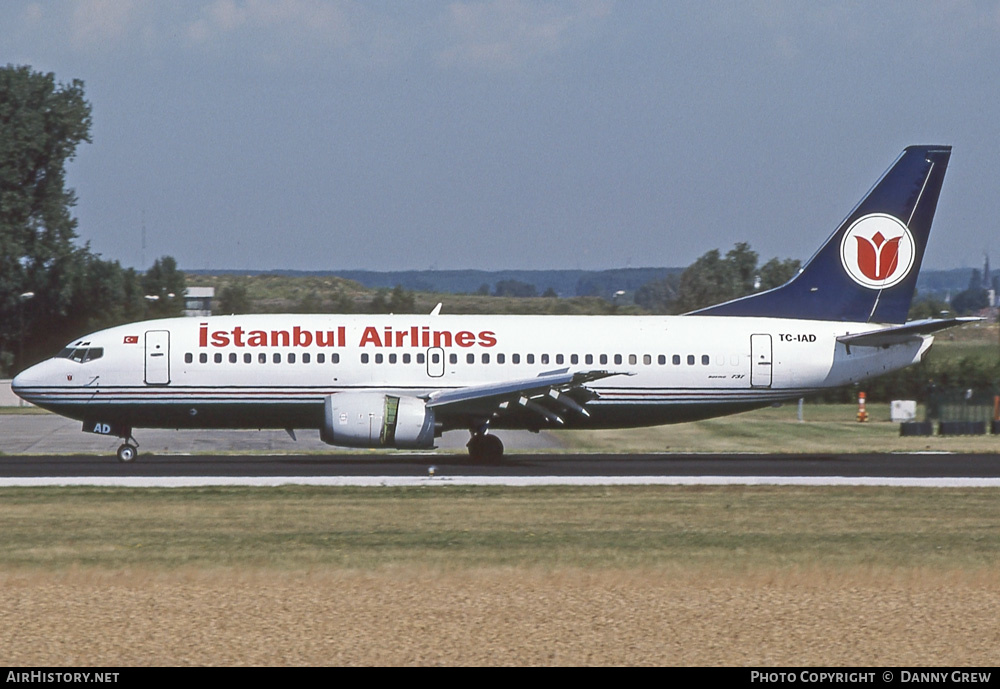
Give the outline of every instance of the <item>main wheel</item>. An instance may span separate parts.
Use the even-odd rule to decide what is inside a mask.
[[[477,434],[472,435],[467,446],[471,458],[476,461],[487,462],[497,462],[502,460],[504,449],[503,444],[499,437],[489,434]]]
[[[125,463],[129,463],[134,461],[138,455],[137,448],[130,444],[127,443],[120,446],[117,451],[117,457],[120,462]]]

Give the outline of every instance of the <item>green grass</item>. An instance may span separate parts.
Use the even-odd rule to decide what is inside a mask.
[[[798,404],[791,404],[697,422],[648,428],[589,431],[554,431],[567,452],[586,452],[761,453],[823,454],[933,451],[940,452],[1000,453],[1000,436],[956,436],[900,437],[900,425],[890,420],[890,404],[866,404],[869,420],[863,423],[856,421],[858,408],[856,404],[803,404],[803,421],[798,421]],[[918,419],[923,419],[923,409],[918,409]]]
[[[105,569],[252,568],[294,570],[336,569],[367,570],[415,566],[446,569],[491,567],[594,568],[702,567],[721,572],[787,567],[987,569],[1000,565],[1000,503],[993,489],[945,489],[781,487],[571,487],[512,488],[437,486],[420,488],[322,488],[314,487],[161,489],[87,488],[25,488],[0,490],[0,570],[94,568]]]

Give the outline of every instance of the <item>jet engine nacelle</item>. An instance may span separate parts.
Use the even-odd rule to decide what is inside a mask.
[[[351,447],[411,449],[428,449],[433,447],[435,432],[435,417],[433,409],[428,408],[423,400],[414,397],[396,396],[371,392],[349,392],[329,395],[325,398],[324,422],[321,432],[321,439],[328,444]]]

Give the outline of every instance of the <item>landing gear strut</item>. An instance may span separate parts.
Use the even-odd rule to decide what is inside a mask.
[[[487,429],[482,431],[473,431],[467,446],[471,460],[483,462],[499,462],[503,457],[504,447],[502,441],[497,436],[489,434]]]

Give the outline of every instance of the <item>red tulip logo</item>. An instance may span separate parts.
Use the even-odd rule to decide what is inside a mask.
[[[841,246],[841,259],[846,272],[857,283],[872,289],[884,289],[896,285],[908,275],[915,258],[914,241],[907,227],[895,217],[885,214],[870,214],[854,222],[844,235]]]
[[[872,280],[884,281],[895,269],[898,264],[899,244],[901,237],[886,239],[881,232],[877,232],[870,238],[856,236],[858,253],[857,259],[858,267],[865,276]]]

